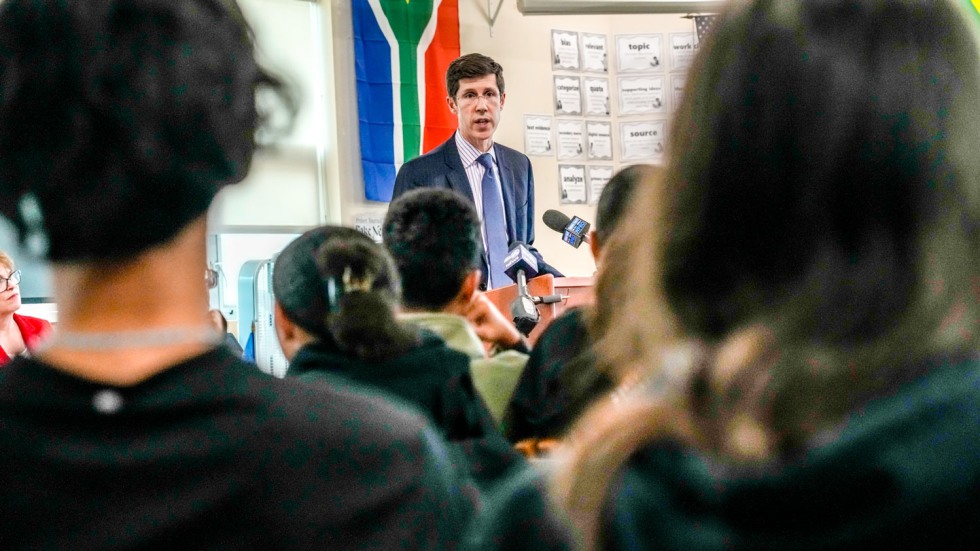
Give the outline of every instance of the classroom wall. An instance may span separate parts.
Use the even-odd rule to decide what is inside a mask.
[[[288,133],[276,136],[275,146],[257,151],[248,176],[241,184],[223,189],[208,214],[212,233],[234,232],[244,230],[312,227],[326,222],[339,220],[339,200],[328,196],[329,190],[336,185],[326,172],[325,154],[333,148],[330,139],[333,117],[328,108],[328,96],[334,84],[334,73],[327,64],[331,20],[323,18],[330,11],[314,3],[294,0],[238,0],[256,36],[258,58],[291,86],[298,108],[298,115]]]
[[[496,140],[519,150],[524,150],[523,119],[525,114],[554,115],[550,40],[552,29],[607,34],[610,60],[615,60],[614,38],[616,34],[663,32],[665,44],[670,32],[693,32],[693,23],[679,14],[637,15],[612,15],[524,16],[517,9],[515,1],[504,2],[491,29],[487,2],[479,0],[460,0],[461,52],[480,52],[492,57],[504,67],[507,98]],[[330,184],[340,184],[332,191],[338,195],[340,220],[345,224],[353,224],[356,216],[367,213],[384,214],[388,204],[364,200],[359,157],[350,6],[349,0],[337,0],[323,6],[332,28],[332,54],[336,116],[336,133],[331,140],[335,147],[331,154]],[[563,243],[559,234],[550,230],[539,220],[546,209],[557,209],[571,216],[577,215],[591,222],[595,220],[595,205],[560,205],[557,160],[553,157],[530,157],[535,177],[536,227],[535,245],[549,262],[568,275],[592,275],[595,265],[586,247],[575,249]],[[615,65],[613,61],[609,77],[612,91],[614,134],[614,167],[621,167],[615,130],[616,126]],[[496,10],[498,2],[493,2],[489,9]],[[670,113],[653,118],[668,118]]]

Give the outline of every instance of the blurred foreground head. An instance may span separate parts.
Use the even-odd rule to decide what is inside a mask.
[[[286,106],[291,105],[279,82],[255,63],[252,34],[234,0],[107,0],[61,1],[7,0],[0,7],[0,214],[11,219],[30,248],[56,262],[124,259],[169,240],[188,223],[204,214],[216,193],[225,185],[240,181],[247,172],[256,143],[256,134],[266,117],[256,108],[256,92],[265,87]]]
[[[629,358],[623,349],[679,336],[702,344],[713,354],[693,397],[722,422],[736,417],[755,420],[777,440],[795,440],[835,419],[864,399],[912,376],[923,358],[977,349],[980,314],[980,160],[975,147],[980,141],[980,71],[975,30],[958,3],[914,0],[839,1],[758,0],[733,2],[719,19],[697,59],[676,118],[664,186],[645,186],[638,195],[630,229],[616,244],[615,258],[632,266],[627,281],[633,300],[619,308],[605,352],[625,362],[656,364],[651,355]],[[665,306],[670,318],[663,323],[636,324]]]
[[[733,0],[718,18],[698,53],[671,129],[669,160],[661,184],[640,186],[627,224],[604,247],[603,265],[629,268],[600,271],[599,293],[618,290],[621,300],[610,312],[596,349],[624,383],[641,379],[640,391],[622,389],[581,418],[552,489],[581,532],[587,549],[598,548],[608,491],[635,451],[655,441],[678,440],[723,463],[775,464],[801,456],[823,442],[874,398],[892,395],[933,368],[975,356],[980,340],[980,161],[980,63],[974,26],[965,16],[965,3],[949,0]],[[627,469],[652,465],[668,478],[692,471],[642,459]],[[660,495],[632,501],[659,505]],[[694,497],[692,508],[715,498]],[[772,471],[750,469],[752,479]],[[733,502],[717,501],[727,512]]]
[[[424,188],[410,191],[391,202],[383,224],[384,243],[395,263],[402,280],[403,302],[407,307],[417,310],[440,311],[447,307],[460,292],[467,277],[480,268],[482,244],[480,221],[471,203],[452,190]]]
[[[804,339],[832,346],[861,345],[916,325],[916,332],[937,329],[934,323],[963,298],[980,265],[980,170],[974,145],[980,140],[980,105],[977,43],[957,3],[910,0],[882,1],[761,1],[736,3],[711,37],[679,114],[664,197],[667,225],[660,254],[663,287],[685,333],[708,339],[718,339],[747,324],[763,321]]]

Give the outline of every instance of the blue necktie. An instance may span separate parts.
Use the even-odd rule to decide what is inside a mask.
[[[508,249],[508,238],[506,222],[504,218],[500,192],[493,169],[493,159],[489,153],[484,153],[478,157],[477,161],[486,169],[481,183],[482,197],[483,222],[486,233],[489,268],[488,277],[492,288],[500,288],[511,283],[510,278],[504,273],[504,262]]]

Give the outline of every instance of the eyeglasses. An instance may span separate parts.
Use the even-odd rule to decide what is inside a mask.
[[[469,105],[477,103],[481,98],[485,100],[488,105],[495,105],[499,103],[500,99],[500,94],[495,91],[488,91],[481,95],[474,92],[467,92],[462,95],[457,97],[457,102],[461,105]]]
[[[21,280],[21,270],[16,270],[7,277],[0,277],[0,292],[4,292],[9,288],[10,284],[17,285]]]

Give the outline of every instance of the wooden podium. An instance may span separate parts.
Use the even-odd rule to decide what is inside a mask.
[[[533,344],[551,321],[569,308],[577,306],[592,304],[594,300],[593,283],[593,277],[564,277],[556,278],[550,274],[544,274],[528,281],[529,293],[534,297],[540,297],[557,294],[563,297],[561,301],[551,304],[538,304],[537,308],[540,315],[540,321],[527,338]],[[511,304],[517,296],[517,288],[516,284],[485,292],[487,296],[502,313],[509,319],[511,318]]]

